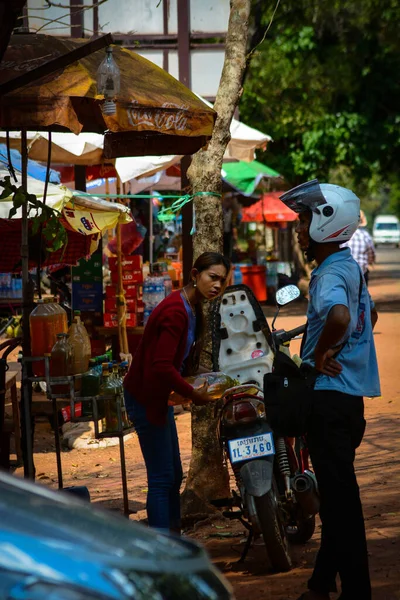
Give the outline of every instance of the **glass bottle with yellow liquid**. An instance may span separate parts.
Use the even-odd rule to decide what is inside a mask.
[[[64,333],[59,333],[57,336],[57,341],[53,347],[51,352],[50,365],[50,377],[63,377],[72,375],[74,358],[73,353],[73,348],[69,343],[68,338],[68,334]],[[59,395],[69,394],[70,388],[69,384],[52,384],[51,387],[52,394],[61,394]]]

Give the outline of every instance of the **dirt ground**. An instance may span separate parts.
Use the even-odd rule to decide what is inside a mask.
[[[400,408],[400,386],[398,353],[400,329],[400,303],[398,273],[386,272],[383,267],[375,269],[369,288],[381,311],[375,337],[381,374],[382,396],[376,399],[366,399],[367,432],[357,456],[356,467],[364,508],[369,550],[374,600],[400,600],[400,441],[398,419]],[[222,570],[233,586],[237,600],[257,599],[294,600],[305,590],[319,544],[320,530],[319,523],[311,542],[293,549],[294,569],[288,573],[274,574],[266,566],[264,548],[259,545],[253,547],[244,563],[238,563],[245,535],[242,524],[218,519],[186,533],[205,546],[215,564]],[[121,510],[122,500],[118,447],[104,449],[66,450],[62,452],[62,460],[65,486],[86,485],[90,491],[92,502],[107,509]],[[146,478],[145,470],[135,434],[125,445],[129,485],[130,509],[135,512],[130,517],[137,520],[145,519]],[[38,482],[57,488],[57,476],[53,437],[50,426],[46,419],[39,419],[35,433],[35,463]],[[190,413],[185,412],[177,417],[182,460],[184,472],[188,471],[191,450]],[[305,306],[292,308],[290,317],[283,313],[278,322],[279,326],[289,329],[302,323]],[[15,473],[23,475],[20,467]]]

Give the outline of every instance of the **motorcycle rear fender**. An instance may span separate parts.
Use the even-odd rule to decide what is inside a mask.
[[[240,470],[240,474],[242,481],[247,493],[251,495],[251,496],[260,497],[264,495],[270,491],[272,483],[273,471],[274,456],[273,456],[262,459],[256,459],[248,462],[243,465]]]

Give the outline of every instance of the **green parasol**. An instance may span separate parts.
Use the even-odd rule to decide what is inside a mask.
[[[267,178],[275,178],[280,177],[280,174],[271,168],[255,160],[251,162],[245,162],[241,161],[224,163],[221,172],[223,180],[241,193],[246,196],[251,196],[254,192],[262,179]]]

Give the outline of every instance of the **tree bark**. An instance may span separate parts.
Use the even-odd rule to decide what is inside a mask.
[[[246,54],[251,0],[231,0],[231,8],[227,35],[224,65],[214,108],[218,114],[212,136],[207,148],[196,153],[187,174],[194,192],[211,192],[210,195],[196,197],[194,201],[195,226],[194,241],[194,260],[205,251],[222,252],[223,223],[221,197],[212,193],[220,194],[222,189],[221,172],[223,157],[230,138],[230,124],[242,91],[242,82],[246,64]],[[187,482],[182,498],[182,513],[185,518],[193,517],[198,518],[213,511],[209,500],[229,496],[229,477],[216,434],[217,422],[214,416],[214,406],[197,408],[192,406],[192,457]],[[202,363],[208,366],[203,358]]]

